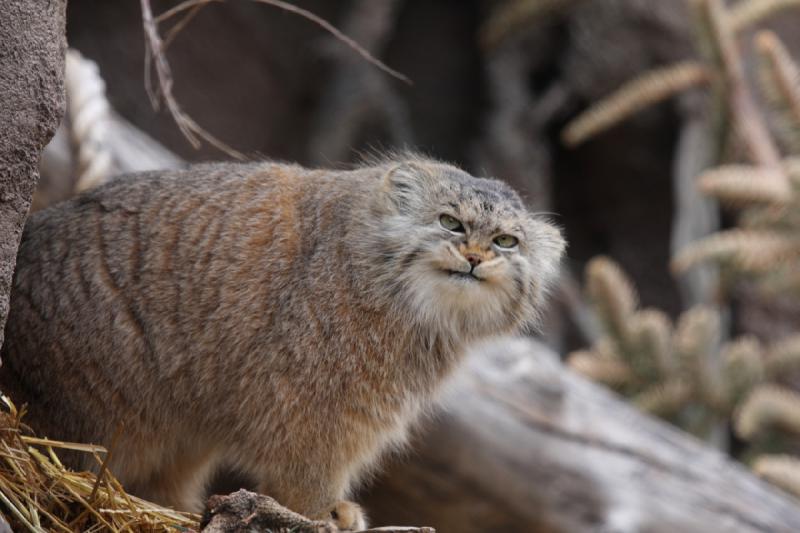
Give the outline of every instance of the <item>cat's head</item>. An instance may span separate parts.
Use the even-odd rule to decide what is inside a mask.
[[[546,290],[557,275],[559,262],[565,247],[560,231],[549,222],[528,212],[517,193],[501,181],[474,177],[452,166],[425,160],[410,160],[387,168],[382,178],[374,250],[380,254],[382,285],[390,288],[420,322],[466,335],[481,336],[512,331],[535,324],[539,317]]]

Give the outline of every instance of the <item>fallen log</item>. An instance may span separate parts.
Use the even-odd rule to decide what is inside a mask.
[[[362,502],[377,522],[428,523],[440,531],[478,532],[509,531],[721,532],[800,532],[800,506],[797,501],[754,476],[743,466],[691,436],[642,413],[608,391],[568,371],[545,346],[522,340],[503,340],[475,350],[446,393],[444,407],[420,433],[411,456],[394,463]]]
[[[201,522],[201,533],[228,533],[254,531],[292,531],[296,533],[335,533],[339,529],[328,523],[320,521],[313,521],[280,505],[273,499],[267,496],[256,494],[243,489],[226,496],[216,495],[209,498],[206,509]]]
[[[282,506],[272,498],[242,489],[226,496],[216,495],[209,498],[201,524],[201,533],[255,533],[259,532],[314,533],[337,533],[342,530],[327,522],[309,519]],[[402,527],[389,526],[362,530],[354,533],[436,533],[432,528]]]

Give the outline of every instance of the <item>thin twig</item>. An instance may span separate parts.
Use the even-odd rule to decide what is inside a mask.
[[[387,65],[375,57],[371,53],[326,20],[310,11],[281,0],[249,0],[258,3],[267,4],[297,15],[310,21],[321,27],[361,56],[365,60],[377,68],[393,77],[410,85],[414,84],[408,77]],[[214,2],[223,2],[227,0],[187,0],[164,12],[155,19],[156,23],[160,23],[185,10]]]
[[[236,159],[245,159],[244,155],[215,137],[203,128],[182,109],[173,95],[173,80],[170,66],[166,59],[165,50],[179,32],[202,7],[213,2],[222,2],[226,0],[187,0],[164,12],[157,17],[153,16],[150,0],[141,0],[142,18],[145,36],[145,87],[154,109],[158,110],[162,99],[179,129],[194,148],[199,148],[201,139]],[[359,54],[362,58],[382,71],[412,86],[409,78],[377,59],[364,48],[324,19],[309,11],[280,0],[250,0],[255,2],[270,5],[300,16],[318,25]],[[168,33],[166,40],[162,40],[158,31],[158,24],[186,10],[190,10]],[[158,91],[154,86],[151,76],[151,70],[155,71],[158,82]]]
[[[166,51],[177,36],[199,12],[207,4],[199,4],[187,12],[174,26],[172,26],[164,39],[163,49]],[[158,23],[157,18],[156,21]]]
[[[150,0],[141,0],[142,17],[145,36],[145,82],[148,93],[155,108],[158,108],[158,94],[152,86],[150,76],[150,66],[154,61],[154,69],[159,82],[160,94],[170,113],[183,134],[195,148],[200,148],[200,138],[236,159],[245,159],[244,155],[218,139],[197,124],[189,115],[184,112],[173,95],[173,80],[170,67],[165,56],[163,43],[159,35],[150,4]]]

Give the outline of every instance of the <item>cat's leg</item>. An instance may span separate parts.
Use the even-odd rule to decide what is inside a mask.
[[[313,472],[301,475],[296,473],[292,478],[286,477],[276,480],[274,471],[265,477],[258,477],[263,480],[258,484],[258,492],[274,498],[282,505],[311,519],[332,522],[341,529],[347,531],[354,531],[365,529],[367,525],[365,514],[359,505],[343,499],[346,491],[345,484],[336,480],[333,476],[320,475],[322,469],[309,469]]]
[[[154,502],[180,511],[195,512],[202,512],[205,506],[205,493],[207,484],[213,472],[217,465],[216,454],[208,452],[204,453],[176,453],[169,460],[165,460],[160,468],[145,480],[140,480],[132,484],[130,491],[138,496]]]
[[[323,517],[316,517],[322,520],[331,520],[341,529],[355,531],[362,530],[367,528],[367,519],[362,507],[352,501],[342,500],[335,504],[332,508],[323,513]]]

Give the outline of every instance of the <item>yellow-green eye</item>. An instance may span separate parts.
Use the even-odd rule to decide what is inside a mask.
[[[494,240],[494,243],[498,246],[502,248],[512,248],[518,245],[518,240],[516,237],[509,235],[505,234],[497,236]]]
[[[442,214],[439,219],[441,226],[446,229],[453,232],[464,233],[465,229],[462,223],[457,219],[451,216],[446,214]]]

